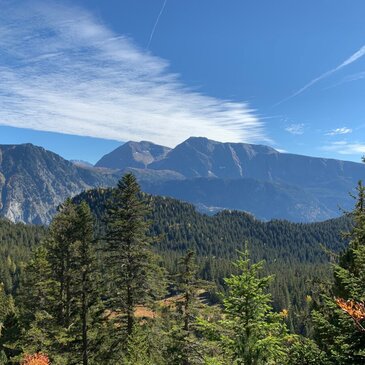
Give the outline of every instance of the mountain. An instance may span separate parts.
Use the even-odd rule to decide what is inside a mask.
[[[75,195],[84,190],[100,186],[111,186],[115,184],[119,175],[108,171],[103,172],[90,168],[84,168],[66,160],[56,154],[31,144],[24,144],[20,145],[0,145],[0,215],[6,217],[12,221],[39,224],[48,223],[54,214],[58,205],[64,201],[67,197]]]
[[[341,188],[341,183],[356,182],[360,179],[365,177],[365,168],[363,164],[332,159],[318,158],[279,152],[268,146],[239,143],[222,143],[210,140],[206,138],[191,137],[170,151],[165,158],[150,164],[148,168],[162,170],[171,170],[179,172],[188,178],[201,177],[232,178],[254,178],[259,180],[281,182],[306,187],[316,187],[333,183]]]
[[[171,150],[170,148],[154,144],[151,142],[143,141],[141,142],[127,142],[110,153],[101,158],[96,164],[95,166],[113,169],[138,168],[145,168],[152,163],[160,160],[166,157],[167,153]]]
[[[201,137],[192,137],[170,150],[166,150],[151,162],[146,163],[136,174],[144,190],[149,193],[170,196],[193,203],[202,210],[207,212],[225,209],[237,209],[249,212],[262,219],[286,219],[296,221],[309,222],[323,220],[340,216],[344,212],[340,209],[349,210],[353,209],[353,201],[349,195],[354,189],[358,181],[365,178],[365,165],[360,163],[282,153],[268,146],[239,143],[221,143]],[[118,158],[124,161],[123,167],[127,167],[128,153],[125,159],[120,155],[126,150],[118,149]],[[97,165],[101,167],[108,167],[102,158]],[[127,144],[137,146],[134,141]],[[143,149],[142,144],[138,149]]]
[[[45,149],[28,144],[20,145],[0,145],[0,215],[8,218],[13,221],[40,224],[49,222],[56,210],[57,206],[67,198],[90,188],[101,186],[113,186],[121,175],[128,171],[136,175],[144,191],[152,194],[174,197],[194,204],[203,212],[211,213],[225,209],[246,211],[261,219],[285,219],[298,222],[310,222],[324,220],[340,216],[342,212],[339,207],[350,211],[353,207],[353,201],[348,193],[354,190],[358,180],[365,178],[365,164],[281,153],[268,146],[239,143],[222,143],[209,140],[205,138],[192,137],[172,149],[147,142],[130,142],[126,143],[102,158],[95,167],[81,162],[71,162]]]

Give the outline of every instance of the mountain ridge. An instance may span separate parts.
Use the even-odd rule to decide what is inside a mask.
[[[353,190],[359,180],[365,178],[365,165],[360,163],[319,157],[305,156],[280,152],[269,146],[243,143],[224,143],[210,140],[204,137],[191,137],[168,151],[164,157],[147,165],[143,170],[152,176],[154,171],[170,171],[170,179],[155,181],[150,181],[141,176],[139,180],[146,192],[165,195],[191,202],[209,211],[214,207],[220,207],[224,209],[237,209],[248,211],[262,219],[269,219],[273,218],[303,221],[323,220],[341,215],[339,207],[345,210],[351,210],[353,203],[349,195]],[[263,198],[270,199],[269,190],[273,192],[272,200],[282,201],[277,210],[273,209],[264,213],[258,209],[252,209],[252,204],[257,190],[249,183],[250,179],[256,180],[258,185],[264,188]],[[229,187],[240,185],[245,189],[250,188],[245,193],[234,196]],[[221,196],[232,202],[221,206],[218,201]],[[286,189],[288,198],[286,202],[281,193]],[[211,190],[213,184],[219,185],[223,189]],[[174,181],[173,172],[179,174],[179,181]],[[300,195],[307,197],[308,201],[303,203]],[[197,200],[198,192],[205,202]],[[310,207],[310,212],[305,213],[305,206]],[[219,184],[210,178],[221,180]],[[184,187],[180,192],[177,187]],[[210,194],[203,193],[210,189]],[[303,214],[297,214],[301,209]],[[260,204],[265,205],[264,199]]]
[[[35,146],[29,143],[20,145],[0,145],[0,215],[16,222],[43,224],[49,222],[58,207],[67,197],[76,195],[82,191],[101,186],[106,187],[114,186],[123,173],[130,172],[135,174],[143,190],[148,193],[176,198],[192,203],[202,211],[209,214],[224,209],[245,211],[263,220],[285,219],[297,222],[307,222],[320,221],[340,216],[342,212],[339,208],[350,211],[353,207],[353,202],[348,193],[353,191],[359,179],[365,177],[365,165],[360,163],[282,153],[268,146],[239,143],[223,143],[209,140],[202,137],[191,137],[173,149],[147,142],[127,142],[102,158],[93,166],[77,161],[67,161],[60,156],[41,147]]]

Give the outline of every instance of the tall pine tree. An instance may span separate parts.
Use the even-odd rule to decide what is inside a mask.
[[[156,272],[155,260],[151,250],[150,240],[147,235],[149,223],[146,219],[149,212],[148,205],[134,176],[128,172],[119,182],[112,195],[107,212],[106,240],[106,266],[109,273],[108,280],[110,284],[109,303],[112,310],[119,313],[117,330],[122,337],[118,339],[126,343],[128,337],[132,335],[135,322],[134,312],[137,305],[148,305],[156,295],[156,286],[154,280]]]

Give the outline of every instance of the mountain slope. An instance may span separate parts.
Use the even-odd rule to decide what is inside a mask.
[[[57,155],[42,148],[29,144],[21,145],[0,145],[0,215],[6,217],[12,221],[39,224],[48,223],[55,212],[58,205],[64,201],[67,197],[75,195],[86,189],[99,186],[113,186],[117,180],[117,174],[103,173],[89,169],[79,167]]]
[[[124,144],[103,157],[96,163],[95,167],[102,167],[114,169],[123,169],[128,167],[137,168],[145,168],[153,162],[164,158],[170,150],[170,148],[154,144],[146,141],[138,142],[133,142],[131,141]]]
[[[165,181],[160,183],[141,181],[141,185],[144,191],[156,195],[163,195],[190,202],[196,205],[200,211],[213,212],[226,208],[248,212],[261,219],[266,220],[270,220],[273,216],[277,219],[286,219],[295,222],[304,221],[309,222],[330,219],[335,214],[323,204],[312,194],[296,186],[280,183],[256,180],[251,178],[239,179],[197,178],[177,181]]]
[[[281,153],[270,147],[261,145],[254,145],[242,143],[222,143],[199,137],[192,137],[170,151],[164,159],[152,163],[148,168],[178,171],[188,178],[201,177],[236,178],[246,177],[267,181],[283,182],[304,187],[317,187],[322,184],[330,182],[335,183],[348,182],[355,183],[360,179],[365,177],[365,168],[364,164],[332,159],[320,158],[285,153]]]
[[[208,211],[218,208],[237,209],[248,211],[263,219],[276,218],[307,222],[322,220],[336,217],[342,214],[341,209],[352,210],[353,201],[348,193],[353,192],[358,180],[365,178],[365,164],[282,153],[268,146],[239,143],[222,143],[199,137],[191,137],[154,161],[147,164],[143,174],[139,174],[138,178],[145,191],[155,194],[170,196],[191,202]],[[170,176],[165,179],[150,179],[155,175],[151,171],[164,172],[164,176]],[[179,174],[179,179],[174,179],[173,173]],[[257,186],[252,185],[252,179],[256,181]],[[182,176],[188,181],[182,181]]]

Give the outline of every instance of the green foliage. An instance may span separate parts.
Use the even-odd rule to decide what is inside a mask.
[[[149,341],[147,330],[146,328],[136,324],[133,328],[132,334],[128,336],[126,355],[125,353],[124,358],[123,365],[155,365],[162,364],[162,359],[156,361],[155,354],[152,353],[151,348]]]
[[[117,330],[122,336],[121,341],[131,335],[135,323],[134,310],[136,306],[150,304],[157,294],[155,276],[159,271],[150,247],[150,239],[147,235],[149,225],[146,219],[148,208],[135,178],[132,174],[126,174],[119,182],[117,187],[114,191],[108,205],[105,241],[106,241],[106,263],[110,288],[108,301],[111,310],[122,313],[118,318]]]
[[[286,353],[284,344],[286,335],[286,328],[279,314],[273,312],[271,305],[271,295],[266,291],[272,279],[272,276],[260,277],[259,274],[263,266],[263,262],[252,264],[249,258],[248,252],[246,249],[235,264],[239,272],[239,275],[233,275],[226,280],[229,289],[227,294],[223,301],[225,318],[222,322],[222,325],[226,334],[221,337],[225,348],[228,350],[234,364],[241,365],[276,364],[282,363],[286,357]]]
[[[41,246],[34,250],[33,257],[24,269],[22,274],[19,294],[16,299],[20,309],[20,317],[23,329],[18,345],[23,352],[31,354],[37,352],[40,348],[46,353],[53,353],[53,349],[57,330],[56,331],[53,313],[53,306],[55,302],[58,285],[56,281],[52,279],[52,271],[51,266],[48,260],[48,252],[45,247]]]
[[[52,360],[58,364],[81,363],[85,365],[92,363],[97,364],[96,359],[99,355],[99,343],[104,313],[100,298],[98,275],[95,252],[93,219],[89,208],[85,202],[76,207],[71,201],[67,200],[52,223],[49,232],[46,243],[35,249],[33,258],[24,269],[22,276],[19,294],[17,298],[19,303],[23,333],[19,341],[19,347],[23,353],[33,353],[41,351],[49,355]]]
[[[7,293],[14,293],[18,285],[21,266],[30,259],[31,253],[31,248],[40,243],[41,239],[45,236],[46,232],[45,227],[26,225],[20,223],[15,224],[5,219],[0,219],[0,282],[4,283],[4,288]]]
[[[359,184],[356,208],[351,219],[346,218],[315,224],[295,224],[280,221],[260,222],[247,214],[236,212],[223,212],[211,217],[197,213],[192,206],[169,199],[142,194],[133,174],[126,174],[114,190],[93,190],[63,204],[48,230],[0,221],[0,269],[0,278],[4,278],[5,285],[0,286],[0,363],[16,362],[26,353],[45,352],[54,364],[190,365],[309,364],[364,364],[364,334],[349,315],[339,308],[334,299],[339,297],[361,302],[365,300],[364,284],[365,280],[365,189]],[[328,259],[320,244],[335,252],[343,248],[346,241],[341,242],[338,232],[349,227],[352,218],[355,224],[347,239],[351,243],[334,267],[334,284],[319,297],[313,291],[311,280],[322,276],[321,281],[330,279]],[[165,289],[164,271],[155,254],[162,254],[164,267],[170,272],[170,294],[174,295],[171,307],[158,300]],[[314,340],[289,334],[287,328],[308,334],[305,323],[313,304]],[[134,309],[143,304],[155,315],[137,319]],[[242,254],[236,254],[242,239],[250,239],[253,255],[248,256],[247,246]],[[215,283],[222,293],[222,299],[217,299],[216,290],[204,291],[205,283],[202,279]],[[40,237],[45,237],[43,245],[39,245]],[[273,281],[270,272],[277,274]],[[260,259],[267,259],[265,267]]]
[[[180,259],[179,264],[179,272],[177,276],[177,292],[178,296],[176,302],[172,320],[173,325],[169,333],[169,341],[167,349],[167,356],[170,360],[170,365],[183,365],[202,364],[203,354],[203,350],[202,341],[197,337],[196,324],[196,319],[199,313],[198,291],[202,289],[202,283],[197,278],[197,270],[195,260],[195,256],[193,251],[188,251],[185,256]]]
[[[288,365],[328,365],[330,364],[325,353],[321,350],[313,340],[300,336],[292,336],[289,343],[288,352]]]
[[[334,265],[334,284],[329,288],[328,292],[323,293],[318,302],[313,312],[313,321],[315,325],[315,337],[322,350],[326,352],[329,358],[333,364],[365,364],[365,331],[360,330],[352,318],[340,308],[335,301],[336,297],[346,300],[353,300],[357,302],[365,302],[365,296],[365,203],[365,188],[360,181],[357,188],[356,207],[352,214],[354,222],[354,226],[349,235],[350,241],[348,248],[341,254],[338,264]]]
[[[178,262],[189,249],[195,251],[199,278],[215,283],[221,291],[225,287],[224,278],[236,271],[231,262],[237,258],[237,250],[242,249],[242,240],[247,239],[251,244],[251,256],[254,261],[265,260],[264,274],[274,273],[276,278],[270,288],[273,295],[273,306],[276,311],[288,308],[289,314],[287,321],[291,330],[302,333],[308,333],[306,326],[307,306],[306,297],[311,294],[314,281],[330,278],[331,271],[328,265],[329,258],[323,247],[331,251],[338,252],[345,247],[346,241],[342,239],[340,231],[348,231],[351,226],[351,219],[346,217],[319,223],[307,224],[300,224],[283,221],[262,222],[243,212],[225,211],[213,216],[208,216],[198,213],[192,205],[169,198],[142,196],[150,202],[151,209],[149,217],[151,222],[149,234],[152,238],[154,251],[162,257],[163,264],[171,274],[177,274],[179,270]],[[97,220],[98,231],[101,236],[105,230],[106,208],[114,189],[94,189],[81,194],[75,198],[76,203],[86,199]]]
[[[4,288],[4,284],[0,283],[0,364],[6,363],[7,357],[13,355],[14,353],[12,350],[12,344],[16,339],[18,332],[16,316],[16,310],[15,305],[13,299],[11,295],[6,295]]]

